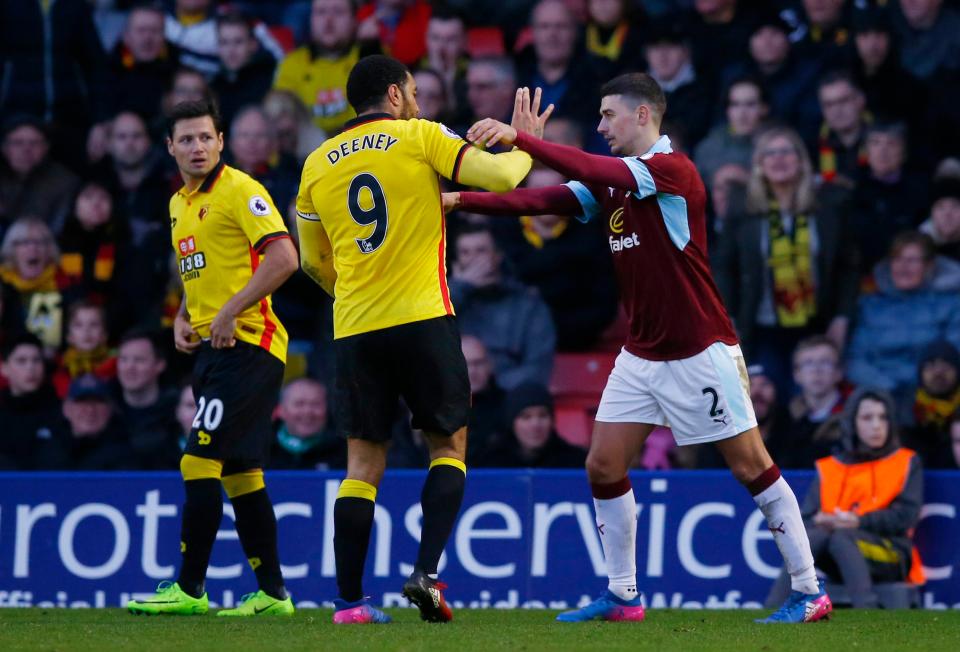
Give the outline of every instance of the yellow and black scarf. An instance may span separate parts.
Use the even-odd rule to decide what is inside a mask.
[[[816,312],[809,216],[802,214],[795,215],[792,234],[787,233],[779,206],[776,202],[772,202],[768,216],[769,236],[769,256],[767,262],[772,274],[773,286],[773,297],[777,318],[777,322],[780,326],[789,328],[806,326]]]
[[[818,138],[818,159],[820,173],[824,182],[834,182],[837,176],[837,159],[836,148],[831,138],[831,130],[825,122],[821,126]],[[865,143],[865,139],[862,139],[857,155],[857,165],[860,169],[868,165]],[[872,124],[872,115],[868,112],[864,112],[862,118],[864,124]]]
[[[90,373],[95,373],[99,367],[108,361],[110,357],[110,352],[106,345],[101,345],[90,351],[82,351],[71,346],[64,353],[61,360],[61,366],[67,370],[71,379],[83,374]]]
[[[523,235],[526,241],[536,249],[542,249],[545,244],[545,238],[535,229],[533,216],[522,216],[520,219]],[[548,239],[552,240],[558,238],[567,228],[569,224],[569,220],[562,220],[552,227]]]
[[[10,266],[0,266],[0,280],[17,290],[17,292],[24,295],[36,292],[52,292],[58,290],[58,269],[57,265],[51,264],[45,268],[43,272],[35,278],[27,279],[21,276],[17,270]]]
[[[620,57],[625,40],[629,30],[629,21],[623,20],[612,32],[608,39],[604,42],[599,26],[595,24],[588,24],[586,31],[586,47],[589,52],[595,55],[606,58],[611,61],[617,61]]]
[[[921,388],[917,390],[914,406],[914,415],[918,426],[933,426],[940,430],[945,430],[951,417],[960,407],[960,388],[956,389],[951,395],[945,398],[937,398],[930,395],[925,389]]]

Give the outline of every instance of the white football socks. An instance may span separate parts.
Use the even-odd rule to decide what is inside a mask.
[[[594,498],[597,525],[605,557],[609,582],[608,589],[615,595],[624,600],[632,600],[637,597],[636,559],[637,508],[633,490],[629,489],[624,495],[610,499]]]
[[[787,570],[791,578],[792,590],[808,594],[815,594],[820,592],[809,542],[796,497],[784,478],[780,477],[770,486],[754,497],[755,502],[765,517],[769,528],[773,534],[774,540],[784,559]]]

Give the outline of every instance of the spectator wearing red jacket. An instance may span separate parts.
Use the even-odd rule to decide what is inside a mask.
[[[427,52],[425,37],[431,14],[430,4],[425,0],[372,0],[361,7],[357,13],[358,29],[358,39],[362,41],[380,41],[386,53],[407,65],[412,66],[424,56]]]

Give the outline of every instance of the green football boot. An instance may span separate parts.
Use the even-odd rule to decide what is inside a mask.
[[[206,614],[209,608],[207,594],[205,593],[199,598],[195,598],[185,593],[176,582],[163,581],[158,585],[155,595],[145,600],[129,600],[126,607],[132,614],[159,615],[163,614],[176,615],[199,615]]]
[[[232,617],[273,616],[292,616],[295,610],[290,596],[283,600],[279,600],[268,595],[261,590],[243,596],[239,605],[232,609],[223,609],[217,612],[217,616]]]

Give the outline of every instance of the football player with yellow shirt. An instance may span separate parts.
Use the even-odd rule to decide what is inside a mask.
[[[412,410],[412,427],[422,430],[430,452],[431,465],[422,491],[423,522],[418,560],[402,591],[427,621],[444,622],[453,618],[437,578],[438,563],[462,502],[465,478],[466,427],[470,406],[470,387],[446,280],[444,216],[440,201],[439,177],[500,192],[514,188],[528,173],[532,159],[520,150],[494,155],[472,146],[440,123],[417,119],[416,83],[405,66],[391,57],[373,56],[359,60],[347,80],[347,96],[358,117],[346,123],[344,131],[315,150],[305,163],[297,203],[302,268],[334,297],[334,333],[338,426],[348,441],[348,469],[334,506],[334,540],[339,596],[335,603],[334,623],[389,623],[389,617],[364,599],[361,580],[372,525],[377,487],[384,472],[391,425],[400,396]],[[539,91],[531,114],[529,90],[518,91],[513,126],[540,135],[553,106],[538,117]]]
[[[170,199],[171,236],[185,295],[173,328],[177,350],[197,354],[192,383],[198,409],[180,466],[186,493],[181,525],[181,566],[176,583],[163,582],[153,597],[127,603],[131,613],[203,614],[209,609],[204,586],[206,571],[223,512],[223,489],[234,506],[237,533],[260,588],[234,609],[221,610],[218,616],[290,615],[295,610],[284,586],[277,550],[276,519],[262,478],[272,432],[271,419],[284,373],[287,333],[272,310],[270,296],[298,267],[297,255],[281,216],[263,185],[222,161],[223,137],[215,107],[205,102],[184,102],[174,107],[169,118],[167,149],[176,161],[185,185]]]

